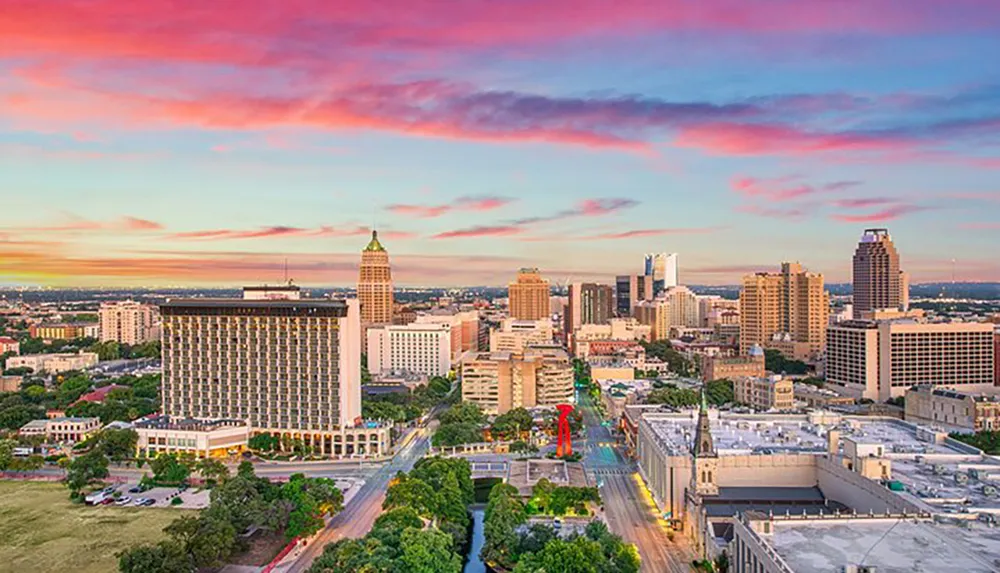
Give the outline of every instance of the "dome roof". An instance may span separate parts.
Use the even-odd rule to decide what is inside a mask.
[[[748,353],[751,356],[764,356],[764,351],[760,345],[755,344],[749,348]]]
[[[365,247],[364,251],[372,252],[373,251],[380,252],[384,252],[385,248],[381,244],[378,239],[376,230],[372,230],[372,238],[368,245]]]

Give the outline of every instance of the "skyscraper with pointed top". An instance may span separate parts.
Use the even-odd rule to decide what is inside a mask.
[[[711,433],[710,422],[706,394],[703,387],[701,394],[701,401],[692,451],[694,459],[692,475],[692,489],[698,496],[711,496],[718,495],[718,456]]]
[[[392,322],[393,304],[393,286],[388,252],[379,241],[377,231],[373,230],[371,240],[362,252],[357,292],[361,307],[360,313],[362,325],[380,324],[388,324]]]

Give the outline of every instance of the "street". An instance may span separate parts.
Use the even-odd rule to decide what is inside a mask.
[[[686,573],[690,571],[693,553],[683,537],[679,535],[671,542],[649,499],[643,495],[637,481],[635,464],[625,459],[621,452],[621,448],[608,428],[601,425],[601,420],[591,398],[581,393],[579,407],[582,411],[586,434],[584,465],[599,486],[609,528],[628,542],[634,543],[638,548],[641,558],[641,571]]]
[[[364,536],[370,529],[382,510],[382,505],[389,482],[397,473],[410,471],[416,462],[427,453],[432,433],[437,424],[433,422],[429,427],[420,429],[418,435],[394,457],[392,461],[383,466],[371,476],[343,510],[333,517],[324,529],[313,538],[307,546],[302,549],[297,559],[293,562],[288,562],[275,569],[277,573],[302,573],[308,570],[314,560],[321,555],[325,546],[342,538],[359,538]]]

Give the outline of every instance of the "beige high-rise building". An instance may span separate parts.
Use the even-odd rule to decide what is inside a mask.
[[[490,351],[522,352],[526,347],[551,345],[553,341],[553,330],[551,321],[544,319],[532,321],[522,320],[516,320],[508,318],[503,320],[500,328],[491,330],[490,335]]]
[[[592,283],[571,283],[569,287],[568,303],[564,310],[564,334],[568,336],[585,324],[607,324],[614,315],[615,295],[614,290],[611,286]]]
[[[930,384],[964,392],[989,392],[994,388],[994,360],[993,325],[986,323],[922,323],[909,319],[875,321],[845,321],[829,327],[825,366],[826,381],[841,387],[851,396],[881,401],[904,395],[909,388],[918,384]]]
[[[909,303],[908,292],[903,295],[904,285],[908,290],[909,278],[900,269],[900,258],[887,229],[881,228],[872,228],[864,231],[853,257],[853,308],[854,318],[862,318],[871,311],[884,309],[899,310]]]
[[[369,427],[360,423],[361,409],[360,369],[361,335],[359,304],[358,300],[300,299],[253,300],[247,299],[168,299],[160,308],[163,319],[163,352],[162,413],[173,419],[245,420],[253,433],[268,433],[301,440],[319,454],[334,456],[387,454],[390,447],[389,427]]]
[[[744,276],[740,299],[740,351],[743,355],[754,345],[776,348],[792,358],[815,357],[822,353],[825,346],[829,311],[829,295],[824,289],[823,274],[805,272],[800,264],[785,262],[778,273],[758,273]]]
[[[471,352],[466,354],[461,362],[462,400],[476,404],[487,414],[501,414],[518,407],[531,408],[541,406],[550,407],[565,403],[574,404],[573,366],[568,353],[559,346],[530,347],[522,353],[500,352]]]
[[[361,307],[361,321],[363,325],[380,324],[391,324],[393,311],[393,286],[388,252],[378,240],[377,231],[373,231],[371,240],[362,252],[357,292]]]
[[[699,303],[696,295],[684,285],[667,288],[657,299],[650,301],[642,301],[634,306],[633,311],[636,318],[640,323],[651,326],[651,340],[660,340],[669,339],[672,327],[680,327],[695,328],[700,326]]]
[[[129,300],[128,301],[110,302],[101,303],[99,309],[100,341],[114,341],[122,344],[135,345],[159,339],[160,335],[159,315],[156,307]]]
[[[510,317],[519,320],[539,320],[549,317],[550,303],[550,290],[549,281],[541,277],[539,270],[535,268],[524,268],[519,271],[516,281],[509,284],[509,301]]]

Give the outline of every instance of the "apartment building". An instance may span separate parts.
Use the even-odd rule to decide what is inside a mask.
[[[525,348],[535,345],[550,345],[553,341],[553,330],[551,321],[546,318],[538,320],[518,320],[509,318],[503,320],[499,329],[493,329],[490,334],[490,342],[489,347],[491,352],[522,352]]]
[[[125,301],[101,303],[99,310],[100,336],[101,341],[114,341],[122,344],[135,345],[156,340],[160,337],[158,312],[156,307],[129,300]]]
[[[7,359],[6,368],[10,369],[17,368],[31,368],[34,373],[41,373],[56,374],[76,370],[83,370],[95,366],[99,360],[98,354],[89,352],[82,352],[78,353],[61,353],[18,356]]]
[[[740,299],[740,349],[743,354],[753,345],[776,348],[790,358],[817,357],[824,351],[829,310],[829,295],[824,289],[823,274],[806,272],[800,264],[785,262],[778,273],[758,273],[744,276]]]
[[[783,378],[780,374],[767,377],[744,377],[733,380],[734,386],[734,398],[737,403],[745,405],[760,411],[778,410],[778,411],[795,409],[794,388],[792,380]]]
[[[827,382],[838,385],[849,395],[883,402],[893,397],[903,396],[910,387],[919,384],[929,384],[972,393],[987,391],[994,387],[995,349],[993,337],[993,325],[985,323],[923,323],[906,319],[882,321],[846,321],[829,327],[826,355],[825,372]]]
[[[20,343],[15,339],[10,337],[0,336],[0,355],[10,353],[17,355],[20,351]]]
[[[905,419],[910,422],[942,426],[950,430],[956,429],[975,432],[1000,430],[1000,396],[993,394],[972,394],[929,385],[915,386],[906,391],[905,398]]]
[[[518,407],[530,408],[544,406],[550,407],[565,403],[574,403],[573,367],[568,352],[556,346],[527,348],[523,353],[503,352],[471,352],[463,356],[461,363],[462,399],[480,406],[483,411],[490,414],[501,414]]]
[[[173,419],[246,420],[253,433],[267,433],[299,439],[322,456],[381,456],[385,450],[371,451],[370,442],[388,443],[380,434],[389,432],[387,427],[370,428],[361,421],[360,386],[361,324],[358,300],[168,299],[160,308],[163,319],[163,414]]]
[[[607,324],[614,315],[614,308],[615,302],[614,291],[611,286],[592,283],[574,283],[569,285],[568,303],[564,311],[564,334],[570,335],[585,324]]]
[[[39,338],[45,340],[71,340],[77,338],[91,337],[96,338],[99,333],[99,327],[98,323],[76,323],[72,324],[62,323],[43,323],[29,326],[29,335],[34,338]]]
[[[515,282],[510,283],[508,287],[509,297],[509,314],[511,318],[518,320],[534,321],[549,318],[550,306],[550,288],[549,281],[543,278],[537,268],[524,268],[519,271]]]
[[[412,323],[404,326],[386,326],[369,328],[367,332],[367,348],[368,370],[373,373],[402,372],[411,372],[434,376],[445,376],[451,371],[452,343],[452,326],[447,323]]]
[[[697,328],[701,326],[701,319],[699,313],[699,303],[696,295],[686,287],[682,286],[667,288],[659,297],[651,301],[642,301],[633,306],[633,314],[639,322],[651,326],[651,335],[653,340],[665,340],[670,338],[672,329],[676,327]]]

